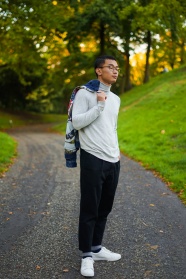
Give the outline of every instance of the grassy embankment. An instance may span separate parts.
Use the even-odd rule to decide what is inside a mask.
[[[168,183],[169,187],[177,193],[185,204],[186,202],[186,67],[181,68],[158,76],[145,85],[136,88],[121,97],[121,109],[118,126],[118,131],[120,147],[123,152],[132,158],[142,163],[146,168],[156,171],[161,178]]]
[[[17,145],[16,141],[7,134],[3,132],[4,130],[22,126],[34,124],[49,123],[66,123],[66,116],[62,115],[46,114],[45,115],[32,113],[8,113],[4,111],[0,110],[0,164],[0,177],[7,170],[13,159],[16,155],[16,149]]]

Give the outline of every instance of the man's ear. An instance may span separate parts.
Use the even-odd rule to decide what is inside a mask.
[[[100,68],[96,68],[96,70],[95,70],[97,75],[100,76],[102,73]]]

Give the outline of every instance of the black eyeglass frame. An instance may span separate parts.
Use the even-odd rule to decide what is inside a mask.
[[[114,69],[119,73],[120,72],[120,68],[118,67],[119,68],[112,66],[114,65],[106,65],[98,68],[101,68],[108,67],[110,71],[111,70],[114,71]]]

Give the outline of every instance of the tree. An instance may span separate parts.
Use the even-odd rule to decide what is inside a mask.
[[[186,35],[185,24],[185,0],[129,0],[125,1],[117,0],[112,1],[94,0],[87,1],[67,0],[60,0],[56,1],[46,0],[39,2],[35,0],[2,0],[0,10],[0,38],[1,42],[0,49],[0,76],[1,105],[35,110],[63,112],[74,86],[83,84],[90,79],[96,78],[94,71],[91,67],[97,55],[104,54],[114,55],[119,62],[121,70],[117,84],[113,86],[113,90],[118,94],[132,88],[131,69],[131,54],[135,54],[135,48],[145,43],[147,45],[146,58],[143,70],[139,62],[141,71],[144,71],[144,82],[148,81],[150,75],[158,74],[160,67],[167,63],[172,68],[185,62],[185,39]],[[141,72],[139,76],[132,79],[139,83],[141,79]],[[155,61],[149,65],[153,56]]]
[[[181,60],[184,59],[184,31],[183,33],[185,22],[185,16],[184,5],[181,1],[173,0],[169,0],[165,1],[165,0],[159,1],[161,0],[156,0],[156,9],[155,9],[157,16],[157,27],[159,31],[160,38],[157,42],[157,46],[154,50],[154,55],[159,61],[162,65],[166,63],[173,69],[174,67],[179,65]]]
[[[130,78],[130,51],[134,48],[131,46],[135,43],[136,37],[136,31],[132,26],[132,22],[135,17],[136,9],[136,3],[135,5],[133,0],[129,0],[128,1],[119,5],[120,9],[118,9],[119,18],[121,23],[120,28],[118,33],[122,41],[121,45],[123,49],[123,51],[122,52],[125,58],[125,69],[123,79],[123,85],[122,92],[130,90],[132,86]]]
[[[10,77],[10,79],[6,78],[6,87],[1,78],[0,88],[1,90],[1,103],[6,106],[13,106],[13,100],[15,100],[14,105],[19,103],[19,107],[25,107],[26,97],[30,91],[39,86],[44,79],[47,73],[47,61],[43,54],[54,36],[53,30],[56,25],[56,18],[52,16],[55,10],[54,6],[49,0],[45,0],[41,3],[35,0],[21,1],[13,1],[7,0],[2,2],[0,10],[1,19],[0,20],[1,25],[0,38],[1,42],[0,55],[0,66],[2,75],[6,77]],[[21,88],[22,97],[21,99],[16,89],[11,86],[11,83],[16,81],[17,87]],[[5,88],[9,87],[8,95],[5,99],[6,92]]]

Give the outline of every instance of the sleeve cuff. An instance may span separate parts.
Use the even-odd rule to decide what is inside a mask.
[[[98,101],[98,107],[99,111],[103,111],[105,106],[105,101]]]

